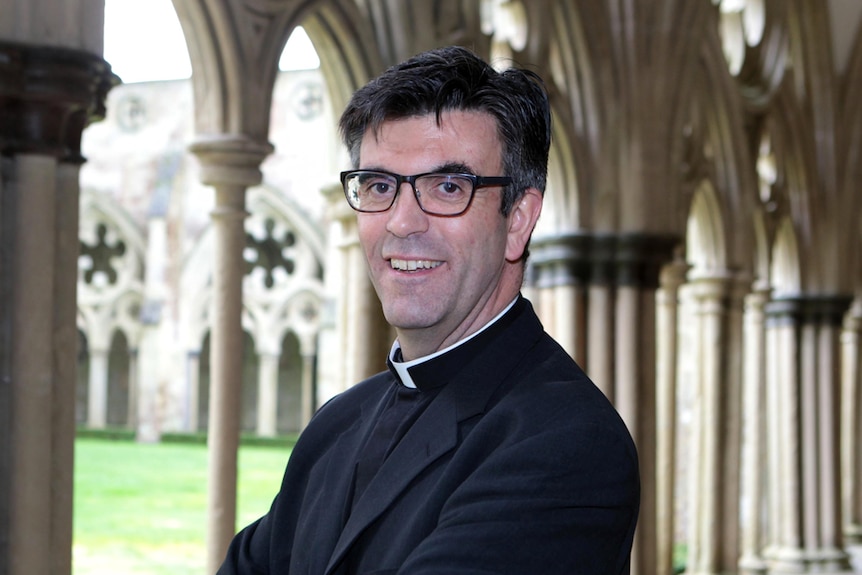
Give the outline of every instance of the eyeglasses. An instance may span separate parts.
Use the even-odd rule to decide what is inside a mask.
[[[381,171],[363,170],[341,171],[341,180],[346,198],[350,206],[358,212],[371,213],[385,212],[391,208],[397,197],[403,183],[410,183],[420,209],[427,214],[442,216],[457,216],[466,212],[472,201],[476,188],[509,185],[513,179],[507,176],[487,177],[458,173],[429,173],[407,176]]]

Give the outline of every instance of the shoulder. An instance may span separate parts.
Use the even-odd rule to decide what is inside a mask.
[[[634,443],[627,427],[611,402],[568,354],[548,334],[543,334],[507,379],[486,414],[487,423],[496,422],[508,429],[517,430],[524,438],[537,437],[558,444],[562,453],[575,450],[582,454],[586,451],[613,451],[618,456],[636,466],[637,457]]]

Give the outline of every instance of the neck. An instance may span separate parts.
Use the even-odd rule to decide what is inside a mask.
[[[495,322],[508,311],[517,299],[517,292],[511,298],[493,307],[493,314],[483,314],[467,324],[465,328],[450,333],[448,337],[440,338],[433,338],[427,329],[404,330],[396,329],[397,338],[403,361],[409,361],[433,355],[457,345],[471,338]]]

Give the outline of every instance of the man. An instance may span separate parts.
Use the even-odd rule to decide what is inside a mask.
[[[354,575],[361,574],[626,574],[640,496],[636,451],[624,424],[604,396],[542,328],[529,303],[519,295],[529,240],[541,210],[550,141],[550,112],[546,92],[535,73],[514,69],[499,73],[464,48],[447,48],[424,53],[394,67],[355,93],[339,123],[355,169],[341,174],[348,203],[357,211],[358,231],[374,286],[397,337],[388,360],[389,370],[362,382],[322,406],[303,433],[289,458],[281,489],[268,514],[236,535],[220,574]]]

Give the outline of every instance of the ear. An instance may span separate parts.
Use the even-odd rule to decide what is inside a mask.
[[[516,202],[508,216],[508,232],[506,252],[506,261],[513,262],[521,259],[540,215],[543,202],[542,192],[535,188],[528,188],[520,199]]]

